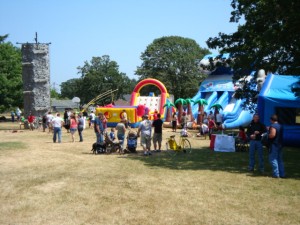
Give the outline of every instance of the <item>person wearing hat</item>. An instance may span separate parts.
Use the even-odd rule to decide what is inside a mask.
[[[151,122],[148,118],[148,115],[145,115],[141,118],[143,119],[139,126],[137,134],[138,137],[141,137],[141,146],[143,147],[144,155],[151,155],[151,150],[150,152],[151,144],[151,140],[152,126]]]
[[[270,119],[271,121],[271,125],[269,129],[269,136],[270,146],[269,157],[269,161],[272,167],[273,174],[272,178],[283,178],[285,177],[285,173],[283,161],[282,156],[282,148],[283,130],[282,125],[279,124],[277,115],[274,114]]]

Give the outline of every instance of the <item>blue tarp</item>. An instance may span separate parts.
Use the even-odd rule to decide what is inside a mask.
[[[258,98],[258,112],[261,120],[266,126],[270,126],[270,117],[274,114],[278,112],[278,108],[279,109],[285,108],[287,113],[292,110],[296,108],[300,109],[300,98],[299,93],[296,92],[294,87],[298,85],[300,81],[300,76],[296,76],[278,75],[271,74],[267,76],[261,91]],[[291,146],[296,146],[300,147],[300,125],[295,123],[293,124],[283,124],[284,128],[284,144]]]

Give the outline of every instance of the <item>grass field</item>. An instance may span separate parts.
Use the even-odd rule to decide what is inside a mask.
[[[247,172],[248,156],[247,152],[225,153],[212,152],[208,149],[209,141],[201,138],[190,138],[194,152],[190,155],[179,154],[171,158],[166,152],[155,153],[151,156],[142,156],[141,152],[131,155],[92,155],[90,150],[95,138],[92,128],[84,130],[84,142],[71,143],[71,135],[63,131],[63,144],[52,143],[52,134],[39,131],[19,130],[18,123],[1,122],[0,130],[0,224],[221,224],[244,224],[300,224],[300,149],[292,148],[285,148],[284,158],[288,179],[271,179],[271,171],[265,155],[266,174],[262,175],[256,172],[252,174]],[[164,139],[173,133],[168,129],[164,129]]]

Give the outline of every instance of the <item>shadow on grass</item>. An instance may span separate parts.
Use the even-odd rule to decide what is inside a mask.
[[[172,157],[163,151],[160,153],[155,153],[151,156],[144,156],[133,154],[128,155],[126,158],[132,160],[138,160],[143,162],[146,166],[153,167],[159,167],[171,169],[176,170],[204,170],[221,171],[225,171],[233,173],[247,173],[248,159],[249,159],[248,152],[214,152],[206,148],[192,150],[194,151],[190,154],[186,154],[182,153]],[[284,159],[285,167],[288,178],[299,179],[300,177],[300,165],[299,161],[300,157],[300,150],[295,148],[284,148]],[[271,175],[271,168],[268,161],[268,154],[265,150],[265,162],[266,172],[264,176]],[[249,176],[261,176],[261,174],[254,172],[253,174],[249,174]]]
[[[25,144],[21,142],[0,142],[0,150],[14,150],[19,149],[21,150],[26,148],[26,144]]]

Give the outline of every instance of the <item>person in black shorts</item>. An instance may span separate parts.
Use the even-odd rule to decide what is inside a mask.
[[[154,128],[153,140],[154,150],[155,152],[159,152],[161,151],[162,135],[162,129],[163,121],[159,118],[161,118],[161,115],[159,114],[157,114],[157,119],[153,121],[153,123],[152,125]],[[158,150],[157,147],[157,143],[158,145]]]

